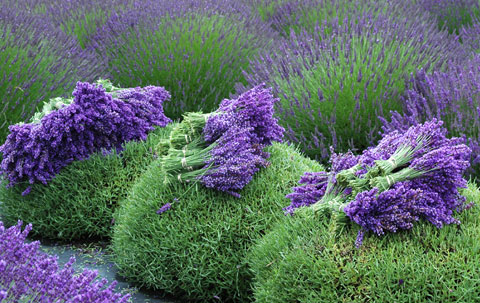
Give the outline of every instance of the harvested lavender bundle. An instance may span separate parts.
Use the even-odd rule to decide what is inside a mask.
[[[396,131],[386,134],[377,146],[364,151],[362,155],[355,158],[348,154],[342,157],[357,160],[340,170],[333,169],[329,172],[306,173],[300,181],[304,186],[294,188],[294,193],[287,195],[292,201],[291,205],[284,210],[291,215],[299,206],[312,205],[311,209],[316,212],[334,213],[338,217],[348,218],[362,227],[358,234],[356,243],[357,247],[361,245],[365,231],[372,231],[378,235],[383,235],[385,231],[394,232],[401,229],[410,229],[415,221],[423,218],[440,228],[445,224],[460,223],[453,216],[454,212],[463,210],[465,199],[458,193],[458,188],[466,187],[467,181],[462,177],[469,165],[471,151],[460,138],[446,139],[446,131],[442,126],[442,121],[435,120],[411,127],[403,135]],[[336,154],[336,158],[343,159]]]
[[[242,94],[236,99],[224,99],[216,112],[206,114],[198,113],[189,113],[184,116],[184,120],[171,132],[169,140],[161,142],[157,148],[163,151],[168,150],[167,154],[162,157],[161,164],[165,173],[164,183],[168,183],[173,181],[186,182],[197,180],[207,187],[222,191],[238,197],[240,196],[237,191],[249,183],[253,176],[260,168],[268,165],[267,159],[270,155],[262,150],[274,141],[281,141],[284,129],[278,125],[277,119],[273,117],[274,109],[274,103],[278,100],[272,96],[271,89],[266,89],[264,83]]]
[[[30,184],[39,183],[47,184],[63,167],[74,161],[86,159],[92,154],[103,150],[120,149],[124,143],[133,140],[145,140],[148,132],[152,131],[155,126],[165,127],[171,120],[163,114],[162,103],[170,98],[169,93],[161,87],[150,86],[143,88],[124,89],[116,88],[107,81],[103,80],[98,84],[94,84],[78,82],[72,99],[55,99],[46,104],[44,109],[33,118],[31,123],[13,125],[9,127],[10,132],[5,143],[0,147],[0,151],[3,155],[0,171],[9,181],[8,187],[27,180]],[[101,85],[108,84],[109,94]],[[25,194],[29,192],[28,187]]]
[[[304,185],[293,188],[294,192],[285,196],[293,202],[282,210],[284,210],[286,214],[292,214],[297,208],[313,204],[320,200],[325,194],[330,177],[330,182],[335,182],[335,176],[338,172],[352,168],[358,163],[358,156],[353,155],[353,153],[349,152],[342,154],[336,154],[332,149],[331,151],[332,155],[330,159],[331,168],[330,172],[306,172],[299,182],[299,183]]]

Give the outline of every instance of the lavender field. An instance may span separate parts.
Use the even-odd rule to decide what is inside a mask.
[[[480,188],[480,0],[148,0],[0,0],[0,302],[266,302],[480,302]]]

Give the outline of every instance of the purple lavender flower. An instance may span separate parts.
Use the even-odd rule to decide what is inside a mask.
[[[278,119],[274,117],[274,105],[279,99],[274,97],[271,88],[267,89],[263,83],[245,92],[235,99],[224,99],[220,105],[216,112],[218,113],[209,118],[205,126],[204,131],[205,141],[212,142],[219,138],[230,126],[234,124],[252,128],[252,142],[258,144],[265,145],[269,145],[274,141],[281,142],[283,137],[284,128],[278,125]]]
[[[50,180],[64,167],[73,161],[84,159],[95,152],[113,149],[121,149],[123,143],[133,140],[145,140],[148,132],[154,129],[155,124],[163,127],[172,120],[165,117],[161,106],[163,101],[169,99],[169,94],[163,88],[153,87],[139,88],[118,92],[120,99],[114,98],[100,86],[78,82],[74,93],[74,99],[72,103],[46,115],[37,123],[33,123],[9,126],[10,132],[5,143],[0,147],[3,157],[0,169],[9,182],[8,187],[27,180],[31,184],[40,182],[45,184]]]
[[[215,113],[209,117],[203,130],[204,141],[209,145],[214,143],[214,148],[209,152],[209,157],[205,162],[206,173],[198,177],[206,187],[229,193],[239,198],[241,196],[237,192],[250,182],[254,175],[260,168],[268,165],[269,154],[263,151],[264,146],[271,145],[273,141],[282,141],[284,129],[278,125],[277,119],[273,117],[275,103],[278,99],[274,98],[270,89],[266,89],[263,83],[242,94],[237,99],[224,99]]]
[[[359,156],[355,156],[350,151],[343,154],[336,154],[332,148],[331,153],[332,155],[330,159],[331,167],[330,172],[306,172],[299,181],[299,184],[303,184],[302,186],[294,187],[292,192],[285,197],[291,200],[291,204],[283,209],[286,214],[293,214],[297,208],[311,205],[319,201],[325,194],[328,182],[335,184],[336,182],[335,175],[339,172],[350,168],[358,164]]]
[[[22,231],[22,222],[7,229],[0,223],[0,300],[6,299],[10,302],[16,302],[23,297],[31,298],[32,302],[42,302],[49,303],[58,302],[119,303],[125,303],[129,301],[130,295],[123,295],[113,292],[117,282],[115,281],[105,288],[108,282],[106,279],[98,280],[96,271],[85,270],[78,274],[73,270],[74,257],[62,268],[58,268],[57,257],[50,256],[40,251],[38,241],[25,244],[25,240],[32,227],[31,223]]]
[[[205,163],[205,168],[207,171],[204,175],[200,176],[200,180],[206,187],[229,193],[237,197],[241,197],[236,191],[241,189],[250,182],[254,175],[260,168],[268,165],[267,159],[269,155],[262,150],[263,146],[256,143],[252,136],[253,129],[233,125],[216,141],[214,147]]]
[[[171,203],[168,203],[164,204],[161,208],[156,211],[157,215],[158,213],[159,215],[168,210],[171,208]]]
[[[442,127],[443,121],[434,120],[413,126],[401,133],[396,130],[386,134],[377,146],[370,148],[358,157],[350,153],[332,156],[332,176],[327,173],[307,173],[300,181],[303,186],[295,187],[293,193],[286,196],[292,200],[291,205],[285,209],[290,214],[298,207],[314,204],[314,209],[329,209],[330,202],[335,201],[332,211],[342,210],[348,218],[362,227],[357,236],[356,247],[361,246],[365,231],[371,231],[380,236],[387,232],[394,232],[411,229],[414,222],[423,218],[439,228],[447,224],[460,223],[453,217],[454,213],[466,209],[465,198],[459,194],[458,189],[468,185],[463,175],[468,167],[471,151],[462,138],[446,138],[446,129]],[[326,193],[327,186],[339,187],[334,190],[336,196],[332,197]],[[392,169],[380,169],[389,162]],[[411,153],[398,152],[407,148]]]
[[[480,19],[476,19],[471,26],[467,27],[464,27],[460,29],[460,36],[462,40],[463,45],[467,47],[472,53],[479,53],[480,51]]]
[[[299,181],[299,184],[303,184],[302,186],[294,187],[293,192],[289,194],[285,197],[291,200],[291,204],[283,209],[286,214],[293,214],[296,209],[304,206],[308,206],[313,204],[317,202],[324,196],[328,182],[328,176],[329,176],[327,172],[315,172],[311,173],[307,172],[306,171]]]
[[[0,94],[2,98],[2,103],[0,125],[0,142],[4,141],[8,133],[8,126],[19,122],[28,120],[38,109],[42,102],[54,97],[64,94],[75,87],[77,79],[92,81],[96,78],[103,75],[103,67],[95,54],[81,49],[73,37],[68,36],[42,16],[32,12],[33,8],[29,8],[29,1],[1,0],[0,5],[0,52],[2,56],[0,67],[2,74],[0,78]]]

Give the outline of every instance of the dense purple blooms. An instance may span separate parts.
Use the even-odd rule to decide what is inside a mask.
[[[209,158],[205,163],[205,168],[208,168],[207,172],[199,178],[206,187],[229,193],[237,197],[241,197],[236,191],[241,189],[250,182],[254,175],[260,168],[268,166],[267,158],[270,155],[262,150],[263,146],[252,141],[252,128],[247,128],[233,125],[216,141],[214,149],[210,153]]]
[[[208,114],[196,113],[188,113],[184,116],[184,120],[173,129],[170,135],[168,143],[162,145],[168,146],[168,153],[160,159],[166,175],[164,183],[168,183],[174,179],[183,182],[197,180],[208,188],[212,188],[239,197],[238,191],[250,182],[256,172],[262,167],[268,166],[269,153],[262,150],[267,146],[271,145],[273,141],[282,141],[284,129],[278,125],[277,119],[273,117],[274,105],[278,100],[262,83],[234,99],[224,99],[217,111]]]
[[[158,209],[156,213],[159,214],[161,214],[169,210],[171,207],[172,206],[171,203],[167,203],[165,204],[159,209]]]
[[[303,185],[292,188],[294,192],[289,194],[285,197],[291,200],[291,204],[283,209],[286,214],[292,214],[298,208],[311,205],[317,202],[324,196],[328,182],[329,173],[325,172],[305,172],[298,183]]]
[[[37,241],[26,244],[25,240],[32,227],[31,223],[22,231],[22,222],[7,229],[0,223],[0,300],[5,299],[9,302],[17,302],[23,298],[33,302],[51,303],[55,302],[90,303],[127,303],[130,296],[114,293],[116,280],[107,287],[107,279],[98,280],[96,271],[85,270],[81,273],[75,273],[72,266],[76,259],[72,258],[63,268],[59,268],[56,257],[47,255],[39,250],[40,243]]]
[[[5,143],[0,147],[3,157],[1,165],[1,172],[7,177],[10,187],[22,181],[27,181],[31,184],[39,182],[45,184],[50,180],[64,167],[73,161],[88,158],[91,154],[102,150],[121,149],[122,144],[131,140],[145,140],[148,132],[154,129],[154,125],[165,126],[171,121],[163,115],[162,103],[171,96],[161,87],[150,87],[122,90],[116,92],[119,98],[114,98],[101,87],[92,84],[79,82],[73,94],[74,98],[72,103],[49,113],[42,118],[39,123],[19,124],[10,126],[10,132]]]
[[[238,197],[241,196],[236,192],[250,182],[253,176],[260,168],[268,165],[267,159],[270,155],[262,150],[265,146],[271,145],[273,141],[281,142],[284,130],[273,116],[274,112],[274,105],[278,100],[272,95],[272,91],[261,84],[242,94],[235,99],[224,99],[217,110],[207,121],[203,131],[205,141],[215,145],[205,163],[206,173],[200,177],[201,182],[207,187],[226,192]]]
[[[471,51],[475,53],[479,53],[480,51],[480,18],[479,18],[470,26],[461,28],[460,31],[460,36],[462,40],[463,45],[465,46]]]
[[[266,89],[265,84],[261,84],[251,89],[234,99],[224,99],[221,103],[216,111],[218,114],[214,115],[208,119],[204,129],[204,133],[205,141],[212,142],[219,138],[220,135],[233,125],[249,128],[251,128],[252,144],[270,145],[274,141],[282,142],[284,128],[278,125],[278,119],[273,117],[274,113],[274,104],[280,100],[274,97],[271,88]]]
[[[367,191],[359,193],[352,202],[347,205],[344,210],[351,220],[360,225],[367,230],[371,230],[378,235],[383,235],[385,231],[395,232],[399,229],[409,229],[413,227],[413,222],[418,221],[420,212],[423,206],[419,202],[427,202],[422,195],[422,191],[418,189],[412,189],[405,186],[404,184],[398,183],[392,189],[379,193],[377,187]]]
[[[387,160],[397,149],[403,145],[407,145],[415,148],[419,144],[418,137],[429,138],[429,140],[414,154],[414,158],[425,153],[432,148],[439,148],[451,145],[453,142],[455,145],[463,143],[465,142],[459,138],[448,139],[446,136],[447,132],[446,128],[443,127],[444,123],[435,118],[422,124],[417,124],[405,129],[388,131],[384,133],[383,137],[376,146],[369,148],[362,153],[359,161],[365,166],[373,166],[375,160]]]
[[[356,165],[359,157],[350,152],[343,154],[338,154],[332,151],[332,155],[330,159],[331,168],[328,173],[326,172],[305,172],[303,176],[299,179],[299,184],[304,184],[293,188],[293,193],[289,194],[285,197],[291,200],[291,204],[283,209],[286,214],[292,214],[298,207],[308,206],[317,202],[325,195],[328,182],[336,183],[335,175],[342,170],[348,169]]]
[[[403,113],[393,112],[390,122],[382,118],[384,132],[395,130],[403,131],[414,125],[434,118],[443,120],[450,136],[464,137],[472,151],[472,168],[477,170],[480,163],[480,55],[476,55],[462,64],[451,64],[447,72],[435,72],[430,75],[421,70],[412,80],[412,88],[405,93]]]

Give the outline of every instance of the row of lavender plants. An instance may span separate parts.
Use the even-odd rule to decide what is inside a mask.
[[[390,110],[404,112],[419,100],[409,97],[413,88],[428,101],[430,107],[437,107],[438,100],[433,97],[436,87],[419,89],[408,80],[418,74],[447,73],[452,87],[462,69],[467,68],[462,74],[472,77],[479,72],[465,66],[463,59],[470,58],[478,36],[475,32],[478,12],[478,1],[468,0],[417,1],[323,0],[293,1],[254,0],[232,1],[145,1],[123,0],[110,3],[78,1],[9,0],[4,3],[2,22],[9,23],[4,28],[3,36],[5,63],[9,68],[0,87],[5,90],[3,139],[9,124],[28,119],[38,108],[40,102],[71,91],[77,78],[88,82],[99,76],[108,77],[123,87],[154,85],[164,86],[176,101],[165,105],[165,112],[171,119],[180,118],[183,112],[201,110],[209,113],[229,94],[239,93],[264,81],[272,87],[281,100],[277,107],[277,113],[290,141],[295,142],[311,157],[326,162],[329,156],[330,144],[340,151],[350,149],[360,151],[378,140],[382,123],[377,116],[390,120]],[[479,138],[465,130],[464,122],[446,125],[453,134],[463,134],[476,142]],[[460,96],[450,91],[450,98],[462,102],[464,97],[475,99],[475,87],[462,87]],[[478,101],[474,100],[458,110],[461,115],[477,111]],[[424,115],[418,119],[425,121],[429,116]]]

